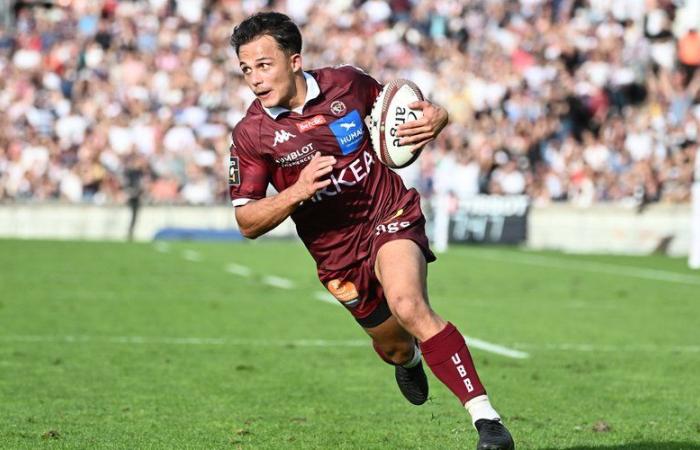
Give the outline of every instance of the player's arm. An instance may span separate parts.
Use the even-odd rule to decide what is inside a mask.
[[[317,191],[326,187],[330,184],[331,180],[325,178],[332,170],[336,160],[333,156],[320,156],[320,153],[316,153],[309,163],[300,173],[298,180],[294,184],[275,195],[249,202],[244,205],[236,207],[235,214],[239,228],[244,237],[254,239],[273,229],[290,216],[301,203],[311,198]]]
[[[408,122],[400,126],[397,131],[398,136],[402,138],[400,142],[401,145],[409,144],[413,144],[412,152],[417,151],[436,138],[443,128],[447,125],[449,118],[447,111],[439,105],[424,100],[412,103],[408,106],[412,109],[421,109],[424,115],[418,120]]]

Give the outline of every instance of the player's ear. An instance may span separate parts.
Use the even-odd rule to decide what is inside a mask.
[[[296,73],[302,70],[302,58],[301,54],[297,53],[296,53],[290,56],[290,64],[293,72]]]

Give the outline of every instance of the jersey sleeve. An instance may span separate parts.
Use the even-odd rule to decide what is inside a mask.
[[[363,74],[361,77],[362,83],[364,87],[363,90],[366,96],[365,102],[368,109],[366,110],[371,111],[375,101],[381,91],[383,87],[379,82],[367,74]]]
[[[229,188],[230,198],[233,206],[241,206],[253,200],[264,198],[270,178],[269,168],[266,162],[256,149],[253,143],[241,129],[239,124],[232,133],[232,144],[230,148],[229,173]]]
[[[354,92],[358,92],[363,100],[368,112],[370,111],[376,99],[383,88],[383,86],[375,79],[360,68],[348,65],[337,67],[347,72],[352,78],[352,85],[357,88]]]

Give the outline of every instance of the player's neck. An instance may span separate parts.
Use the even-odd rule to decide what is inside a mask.
[[[295,89],[295,94],[289,100],[289,104],[284,106],[291,110],[301,107],[304,103],[306,99],[307,91],[307,86],[303,71],[301,71],[294,77]]]

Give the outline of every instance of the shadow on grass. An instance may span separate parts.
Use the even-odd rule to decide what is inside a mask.
[[[633,443],[608,446],[582,446],[550,448],[545,450],[700,450],[700,444],[696,443],[682,442],[640,442],[638,443]]]

